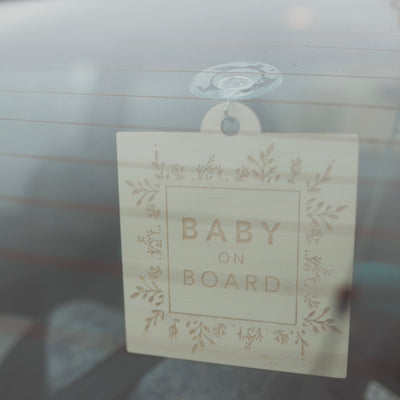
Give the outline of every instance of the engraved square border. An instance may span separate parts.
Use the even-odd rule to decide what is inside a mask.
[[[300,245],[301,210],[301,191],[293,189],[275,189],[271,188],[267,189],[257,188],[210,186],[191,186],[187,185],[183,186],[175,185],[165,185],[164,188],[165,193],[166,231],[167,245],[166,249],[167,255],[168,279],[168,310],[170,314],[174,314],[183,315],[204,317],[220,319],[234,320],[248,322],[252,322],[293,326],[297,326],[298,310],[299,273]],[[293,323],[283,322],[269,321],[250,319],[238,318],[214,315],[190,313],[185,312],[173,311],[171,309],[171,298],[170,259],[170,252],[169,229],[168,220],[169,216],[168,209],[168,188],[195,189],[212,189],[246,191],[281,192],[297,193],[297,239],[296,262],[296,284],[295,307],[295,317]]]

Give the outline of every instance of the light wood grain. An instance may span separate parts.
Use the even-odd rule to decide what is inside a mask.
[[[234,365],[337,377],[346,377],[350,315],[348,310],[337,312],[338,293],[351,285],[353,260],[358,162],[358,138],[354,135],[300,135],[240,134],[231,138],[221,134],[181,133],[120,132],[117,141],[125,306],[128,350],[132,352]]]

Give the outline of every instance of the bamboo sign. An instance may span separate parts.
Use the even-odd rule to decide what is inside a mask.
[[[337,377],[346,377],[350,310],[339,313],[337,303],[339,291],[351,285],[353,258],[358,162],[358,141],[355,135],[275,135],[259,134],[230,136],[202,133],[161,133],[121,132],[117,139],[125,307],[128,351],[132,352],[234,365]]]

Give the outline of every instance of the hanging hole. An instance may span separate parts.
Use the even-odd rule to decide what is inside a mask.
[[[234,117],[230,116],[229,117],[225,117],[221,123],[221,129],[224,134],[228,136],[233,136],[239,133],[240,127],[240,125],[239,120]]]

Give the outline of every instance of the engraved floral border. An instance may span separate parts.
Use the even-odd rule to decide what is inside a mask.
[[[244,329],[238,321],[233,319],[231,324],[213,317],[193,318],[182,321],[164,308],[165,304],[164,291],[158,281],[163,272],[160,266],[163,252],[163,245],[161,237],[161,226],[156,223],[162,212],[157,204],[157,197],[160,193],[160,180],[173,180],[180,181],[190,176],[194,180],[206,182],[227,181],[224,177],[224,168],[217,162],[215,154],[209,154],[207,158],[195,168],[189,168],[179,164],[167,164],[160,161],[159,152],[155,145],[153,163],[155,183],[146,178],[140,181],[124,181],[132,190],[136,206],[141,207],[148,218],[154,221],[154,225],[138,236],[137,241],[143,245],[152,262],[145,274],[140,276],[141,284],[137,285],[136,291],[129,297],[149,302],[149,314],[145,320],[144,333],[166,321],[168,328],[168,336],[170,340],[178,340],[181,334],[188,334],[192,343],[192,353],[203,350],[206,346],[213,345],[225,336],[232,335],[242,344],[244,349],[249,351],[268,336],[279,345],[287,345],[291,343],[297,346],[303,361],[309,344],[309,337],[330,331],[341,335],[340,329],[335,325],[335,319],[330,316],[331,308],[323,305],[315,292],[321,282],[332,277],[332,271],[318,254],[305,250],[302,288],[304,289],[303,307],[309,309],[304,314],[294,329],[281,328],[275,329],[265,328],[265,322]],[[328,234],[334,231],[333,225],[347,207],[346,205],[332,205],[319,198],[325,184],[330,182],[334,162],[332,160],[324,171],[315,174],[314,178],[306,181],[306,215],[311,223],[311,228],[306,234],[306,239],[309,244],[318,244]],[[303,160],[299,157],[293,158],[287,171],[280,173],[274,155],[274,142],[264,150],[259,151],[257,155],[251,153],[240,166],[234,170],[234,181],[239,182],[247,182],[252,179],[267,184],[276,184],[287,174],[287,185],[294,185],[303,172]],[[210,318],[218,321],[210,324]]]

